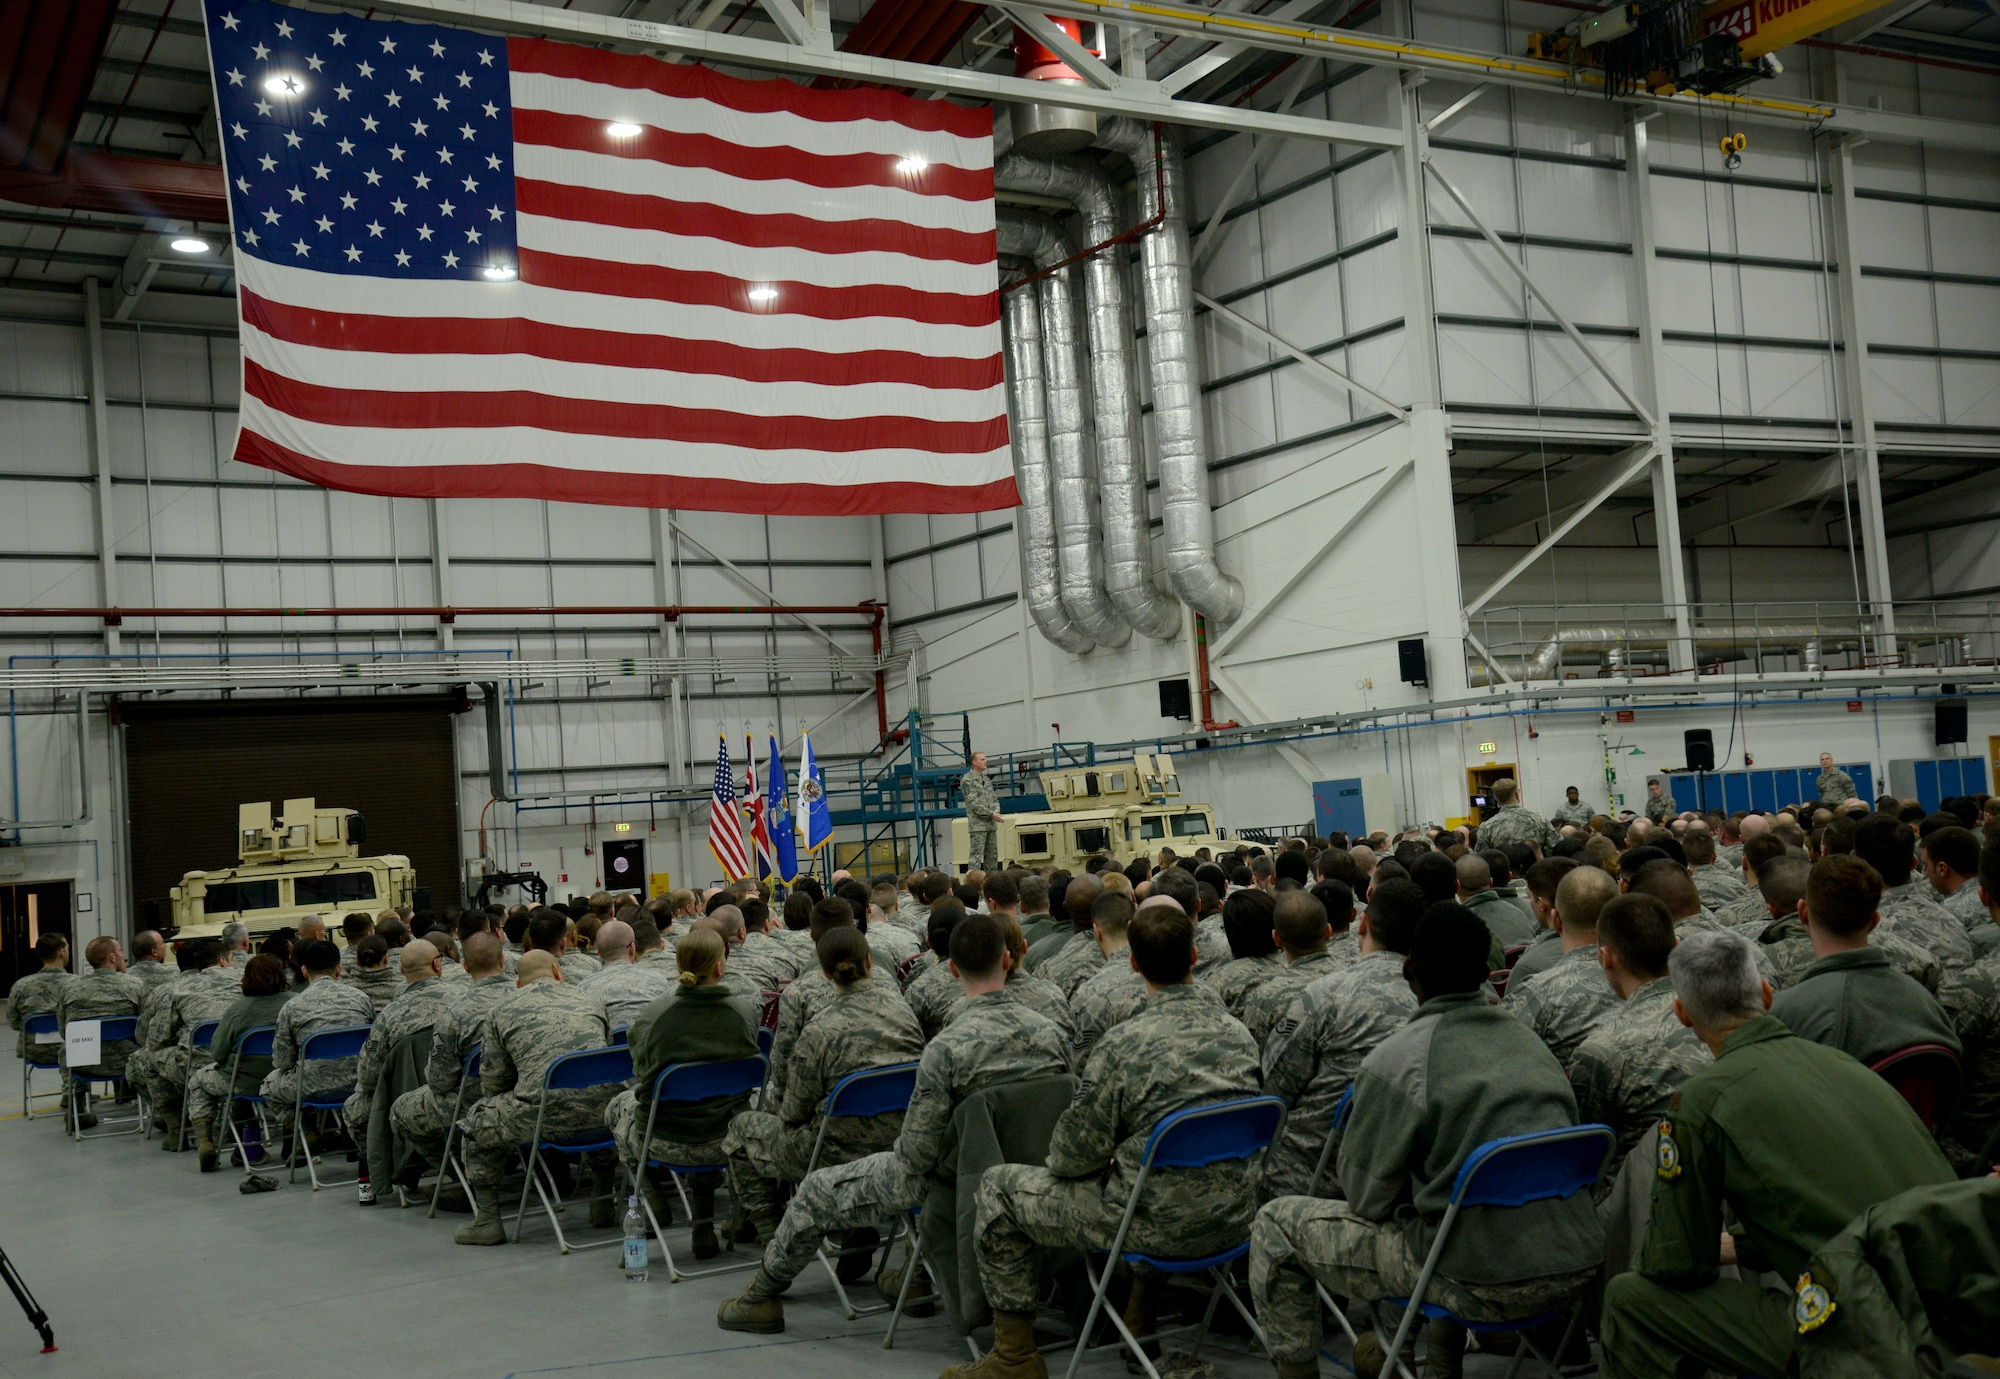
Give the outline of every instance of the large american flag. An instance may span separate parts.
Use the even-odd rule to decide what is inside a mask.
[[[791,514],[974,511],[1016,504],[1002,391],[990,112],[881,91],[823,91],[558,43],[295,9],[258,0],[207,0],[208,34],[231,200],[244,373],[236,458],[337,488],[394,495],[510,497]]]
[[[709,848],[730,881],[751,875],[751,862],[744,839],[742,811],[738,803],[733,774],[725,739],[720,739],[713,783],[708,835]]]

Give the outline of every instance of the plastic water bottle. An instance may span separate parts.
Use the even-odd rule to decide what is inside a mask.
[[[624,1218],[624,1244],[623,1248],[625,1275],[628,1282],[643,1282],[649,1279],[649,1256],[646,1220],[638,1204],[636,1194],[628,1197],[628,1206]]]

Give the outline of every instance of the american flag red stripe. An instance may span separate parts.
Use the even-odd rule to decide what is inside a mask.
[[[211,41],[235,221],[244,368],[237,458],[333,487],[399,495],[509,497],[795,514],[974,511],[1015,505],[1000,357],[990,112],[881,91],[828,92],[574,46],[291,9],[254,0],[210,0]],[[256,95],[277,71],[297,71],[307,88],[293,105]],[[515,269],[513,281],[488,281],[480,269]]]
[[[708,837],[710,850],[730,880],[751,875],[751,862],[744,836],[742,812],[737,803],[733,771],[729,758],[725,739],[720,739],[713,782]]]

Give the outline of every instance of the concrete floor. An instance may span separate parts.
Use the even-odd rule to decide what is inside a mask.
[[[691,1361],[704,1379],[767,1379],[794,1365],[813,1379],[929,1379],[967,1353],[940,1318],[905,1321],[893,1352],[881,1348],[886,1316],[844,1321],[829,1280],[817,1266],[797,1281],[787,1300],[788,1332],[764,1339],[723,1332],[713,1324],[717,1304],[743,1287],[747,1273],[670,1284],[655,1245],[653,1277],[643,1285],[624,1281],[615,1247],[562,1256],[532,1207],[525,1243],[482,1249],[455,1246],[450,1236],[466,1216],[426,1218],[423,1208],[358,1207],[352,1186],[314,1192],[305,1183],[254,1196],[238,1193],[239,1171],[200,1175],[193,1153],[170,1155],[138,1136],[76,1143],[52,1114],[29,1122],[20,1114],[20,1066],[7,1043],[0,1052],[0,1244],[51,1317],[60,1351],[48,1356],[10,1298],[0,1292],[0,1379],[214,1379],[218,1374],[324,1379],[403,1373],[433,1379],[502,1379],[529,1375],[652,1376]],[[1269,1362],[1227,1336],[1202,1351],[1218,1379],[1268,1379]],[[1086,1359],[1081,1377],[1123,1379],[1124,1366],[1108,1351]],[[1336,1336],[1322,1357],[1325,1376],[1350,1376],[1345,1342]],[[1504,1372],[1505,1358],[1472,1356],[1465,1369],[1475,1379]],[[670,1241],[684,1244],[685,1228],[670,1228]]]

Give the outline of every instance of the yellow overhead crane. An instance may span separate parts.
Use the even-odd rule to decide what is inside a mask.
[[[1631,0],[1580,17],[1559,29],[1530,36],[1529,55],[1602,71],[1608,95],[1643,89],[1662,96],[1685,90],[1709,94],[1728,92],[1783,71],[1775,52],[1898,1],[1894,0]]]

